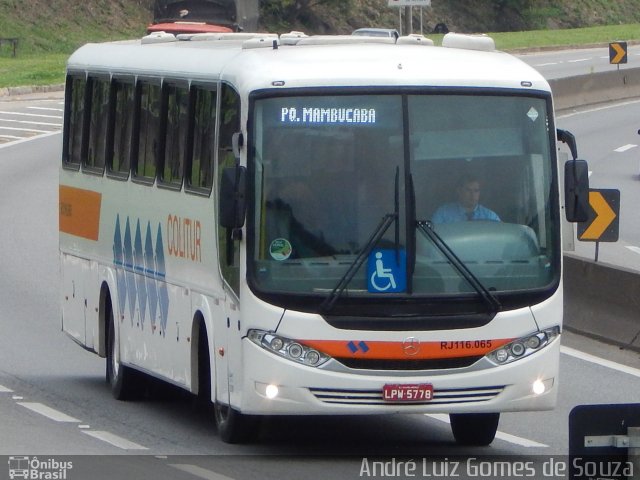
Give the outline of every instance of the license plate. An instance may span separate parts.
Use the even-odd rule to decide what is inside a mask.
[[[418,384],[410,385],[397,384],[393,385],[384,385],[383,390],[383,401],[391,403],[419,402],[430,401],[433,399],[433,385],[429,384]]]

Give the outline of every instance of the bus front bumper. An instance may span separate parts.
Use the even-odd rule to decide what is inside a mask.
[[[233,406],[243,413],[261,415],[345,415],[403,413],[469,413],[549,410],[555,407],[557,398],[560,337],[540,351],[512,363],[482,370],[464,369],[460,372],[440,372],[436,371],[408,373],[356,370],[338,372],[301,365],[272,354],[245,338],[243,347],[245,352],[242,393]],[[433,399],[428,401],[395,403],[384,401],[382,393],[384,385],[414,385],[433,384]]]

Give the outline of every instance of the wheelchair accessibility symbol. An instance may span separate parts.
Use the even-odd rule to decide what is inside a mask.
[[[393,293],[404,292],[406,289],[406,253],[403,249],[398,252],[394,250],[375,250],[369,255],[367,272],[368,278],[368,291],[371,293]]]

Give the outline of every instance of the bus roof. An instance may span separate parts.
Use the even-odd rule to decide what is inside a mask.
[[[113,75],[129,75],[209,81],[227,80],[245,93],[260,89],[314,87],[402,86],[467,87],[517,89],[551,91],[547,81],[535,70],[520,60],[504,52],[428,46],[383,39],[345,36],[351,39],[309,42],[301,42],[296,45],[283,45],[284,36],[269,35],[252,38],[250,34],[240,33],[217,36],[184,36],[181,40],[167,34],[159,34],[153,39],[85,45],[75,52],[68,61],[68,72],[91,72]]]

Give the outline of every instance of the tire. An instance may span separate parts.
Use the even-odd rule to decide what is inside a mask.
[[[214,405],[212,401],[212,382],[210,358],[208,339],[204,325],[201,328],[198,342],[198,394],[195,400],[196,409],[200,411],[209,413],[212,420],[215,418],[213,411]]]
[[[216,401],[214,407],[215,420],[220,438],[226,443],[233,444],[246,443],[256,438],[259,423],[257,417],[242,414],[228,405],[224,405]]]
[[[113,397],[118,400],[132,400],[140,397],[142,390],[142,376],[137,372],[123,365],[119,361],[119,345],[116,340],[115,329],[115,323],[113,313],[110,302],[107,302],[108,316],[107,352],[106,365],[106,381],[110,385]]]
[[[450,414],[451,428],[456,442],[461,445],[472,446],[486,446],[491,444],[495,437],[498,426],[500,413],[482,413],[480,414]]]

